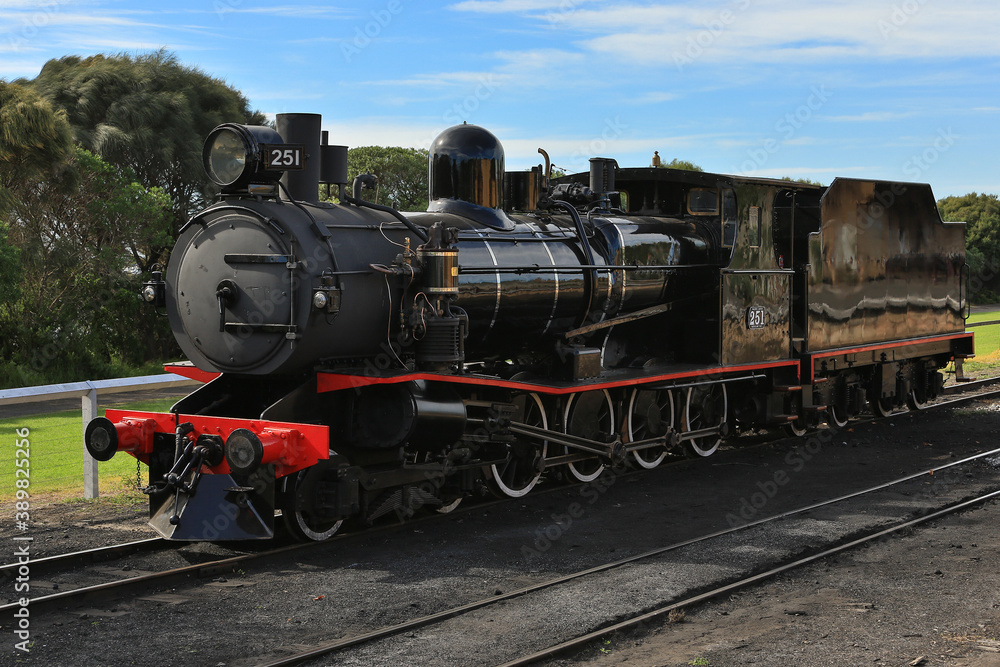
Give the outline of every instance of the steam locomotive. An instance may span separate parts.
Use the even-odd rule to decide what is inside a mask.
[[[465,496],[490,491],[509,498],[526,495],[541,478],[592,481],[610,464],[653,468],[673,454],[710,455],[737,429],[780,426],[797,435],[825,421],[838,426],[866,408],[881,416],[903,407],[920,408],[941,390],[943,366],[973,354],[972,333],[966,333],[964,225],[941,221],[929,185],[847,179],[826,186],[659,168],[620,168],[614,159],[592,158],[588,172],[551,179],[549,162],[524,172],[504,172],[504,150],[495,136],[479,126],[461,124],[441,132],[429,149],[429,210],[405,213],[364,200],[366,175],[347,184],[347,148],[330,145],[316,114],[279,114],[275,129],[224,123],[208,135],[204,164],[222,195],[183,226],[165,272],[143,286],[143,299],[165,312],[188,362],[167,369],[208,381],[165,414],[112,409],[86,427],[86,449],[99,461],[125,451],[149,465],[150,522],[164,537],[181,540],[265,539],[274,536],[276,516],[301,540],[324,540],[350,518],[366,524],[388,514],[406,516],[421,508],[448,510]],[[337,188],[338,204],[320,200],[320,185]]]

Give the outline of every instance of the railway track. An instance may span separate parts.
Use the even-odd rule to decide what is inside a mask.
[[[444,515],[424,515],[401,523],[377,526],[354,532],[341,533],[324,542],[293,543],[259,551],[254,551],[151,572],[147,571],[142,563],[131,564],[111,580],[85,585],[31,598],[30,605],[33,610],[77,607],[81,605],[110,600],[125,600],[155,588],[169,588],[204,579],[223,576],[255,563],[265,562],[270,559],[294,555],[304,555],[323,550],[335,549],[347,541],[410,529],[438,519]],[[148,539],[61,554],[30,560],[26,563],[8,563],[0,566],[0,578],[14,579],[20,567],[27,565],[35,579],[66,573],[102,565],[123,557],[179,550],[189,543],[173,542],[157,537]],[[450,512],[455,515],[479,511],[509,502],[509,497],[481,502]],[[19,604],[15,601],[0,605],[0,613],[17,610]],[[568,487],[558,487],[539,492],[535,495],[561,491]]]
[[[667,618],[670,613],[711,600],[847,551],[871,544],[877,541],[925,523],[945,517],[1000,497],[1000,489],[949,506],[921,517],[901,522],[889,528],[878,531],[822,551],[737,580],[633,616],[624,620],[581,634],[573,638],[513,660],[502,663],[499,667],[522,667],[578,649],[615,633],[640,627],[648,623]]]
[[[64,571],[86,566],[90,564],[104,562],[133,554],[153,552],[174,547],[168,541],[157,537],[111,545],[29,560],[25,563],[10,563],[0,566],[0,578],[12,579],[16,576],[19,568],[25,565],[37,576],[49,574],[56,571]]]
[[[932,470],[924,470],[875,486],[777,514],[739,526],[671,544],[622,559],[612,561],[502,594],[476,600],[437,612],[334,641],[322,643],[290,655],[270,658],[260,655],[252,664],[273,667],[297,665],[381,640],[401,637],[475,611],[503,605],[512,600],[533,595],[589,577],[593,577],[643,561],[648,561],[682,549],[696,547],[727,536],[777,523],[827,507],[873,494],[983,459],[1000,455],[999,448],[942,465]],[[642,624],[670,612],[755,583],[840,552],[863,545],[916,525],[1000,496],[999,489],[974,498],[955,503],[947,508],[913,519],[907,519],[888,529],[878,530],[864,536],[850,539],[834,547],[766,570],[657,607],[626,620],[594,630],[505,664],[510,665],[530,664],[547,657],[582,646],[612,632]]]

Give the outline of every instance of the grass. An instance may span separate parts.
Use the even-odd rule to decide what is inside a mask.
[[[976,327],[970,330],[975,332],[976,358],[965,362],[964,369],[966,375],[982,378],[1000,375],[1000,325],[990,325],[982,327]],[[1000,320],[1000,310],[973,314],[969,319],[966,325],[981,322]]]
[[[62,411],[0,420],[0,497],[1,501],[9,501],[15,494],[15,468],[13,464],[17,429],[28,428],[30,447],[30,485],[28,490],[32,497],[74,498],[83,496],[83,456],[81,410]],[[126,454],[118,454],[109,461],[99,463],[99,486],[101,495],[116,494],[136,489],[136,459]],[[150,401],[133,402],[120,407],[144,411],[166,412],[177,399],[167,398]],[[146,466],[141,464],[144,485],[147,481]]]

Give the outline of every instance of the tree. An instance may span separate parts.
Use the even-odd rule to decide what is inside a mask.
[[[140,248],[161,245],[170,232],[171,202],[164,192],[140,185],[128,171],[118,169],[78,146],[62,174],[31,182],[19,192],[17,203],[9,213],[9,244],[19,250],[19,282],[17,290],[5,295],[0,306],[0,360],[0,381],[12,386],[107,376],[177,353],[168,328],[157,318],[143,316],[137,295],[142,281],[139,271]]]
[[[21,86],[0,81],[0,352],[0,366],[9,357],[4,349],[15,337],[19,328],[25,325],[19,316],[18,304],[22,293],[22,250],[11,238],[12,232],[9,221],[13,213],[21,204],[21,198],[39,178],[54,178],[65,172],[66,162],[72,150],[71,131],[64,114],[56,111],[49,103],[34,92]]]
[[[699,172],[704,172],[703,168],[689,161],[674,158],[668,163],[662,163],[658,166],[662,168],[666,168]]]
[[[376,203],[393,206],[400,210],[413,211],[426,210],[428,203],[428,151],[424,149],[396,147],[367,146],[350,149],[348,153],[349,185],[357,175],[367,173],[374,175],[379,180],[375,194],[364,193],[363,197]]]
[[[967,260],[970,267],[971,300],[982,302],[997,300],[1000,289],[1000,200],[996,194],[979,194],[974,192],[963,196],[947,197],[936,202],[942,219],[966,222],[966,238]]]
[[[266,124],[263,114],[251,110],[245,97],[222,80],[211,77],[197,69],[181,65],[173,54],[161,50],[143,55],[97,55],[85,58],[70,56],[48,61],[36,79],[26,83],[64,112],[78,142],[115,166],[129,170],[144,187],[161,187],[173,201],[173,230],[177,230],[192,213],[204,206],[206,197],[215,193],[202,167],[202,148],[204,139],[214,127],[224,122]]]
[[[813,185],[824,187],[824,184],[818,181],[814,181],[810,179],[802,178],[793,178],[789,176],[784,176],[779,180],[785,181],[804,184]]]
[[[22,86],[0,81],[0,218],[14,206],[19,185],[45,175],[55,174],[62,170],[72,149],[72,135],[65,113],[56,111],[51,104],[36,93]]]

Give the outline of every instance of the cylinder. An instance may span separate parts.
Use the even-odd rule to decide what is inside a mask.
[[[506,172],[505,177],[504,204],[507,210],[528,212],[537,210],[544,180],[541,171],[538,167],[533,167],[529,172]]]
[[[286,186],[289,196],[294,200],[317,203],[319,199],[319,188],[321,165],[320,141],[322,118],[320,114],[289,113],[276,115],[276,129],[286,144],[299,144],[304,146],[303,169],[286,171],[280,181]]]
[[[590,159],[590,189],[596,194],[600,195],[615,191],[615,170],[617,166],[617,161],[610,158],[604,158],[596,157]]]
[[[596,194],[603,194],[606,192],[605,185],[605,160],[602,158],[590,158],[590,189]]]
[[[423,263],[424,277],[424,286],[423,291],[429,295],[439,296],[444,295],[452,295],[457,296],[459,292],[458,281],[457,249],[433,250],[425,250],[421,248],[417,253],[419,260]]]
[[[319,181],[324,184],[346,184],[348,180],[348,147],[339,145],[329,145],[329,131],[322,131],[320,148],[321,162]]]

